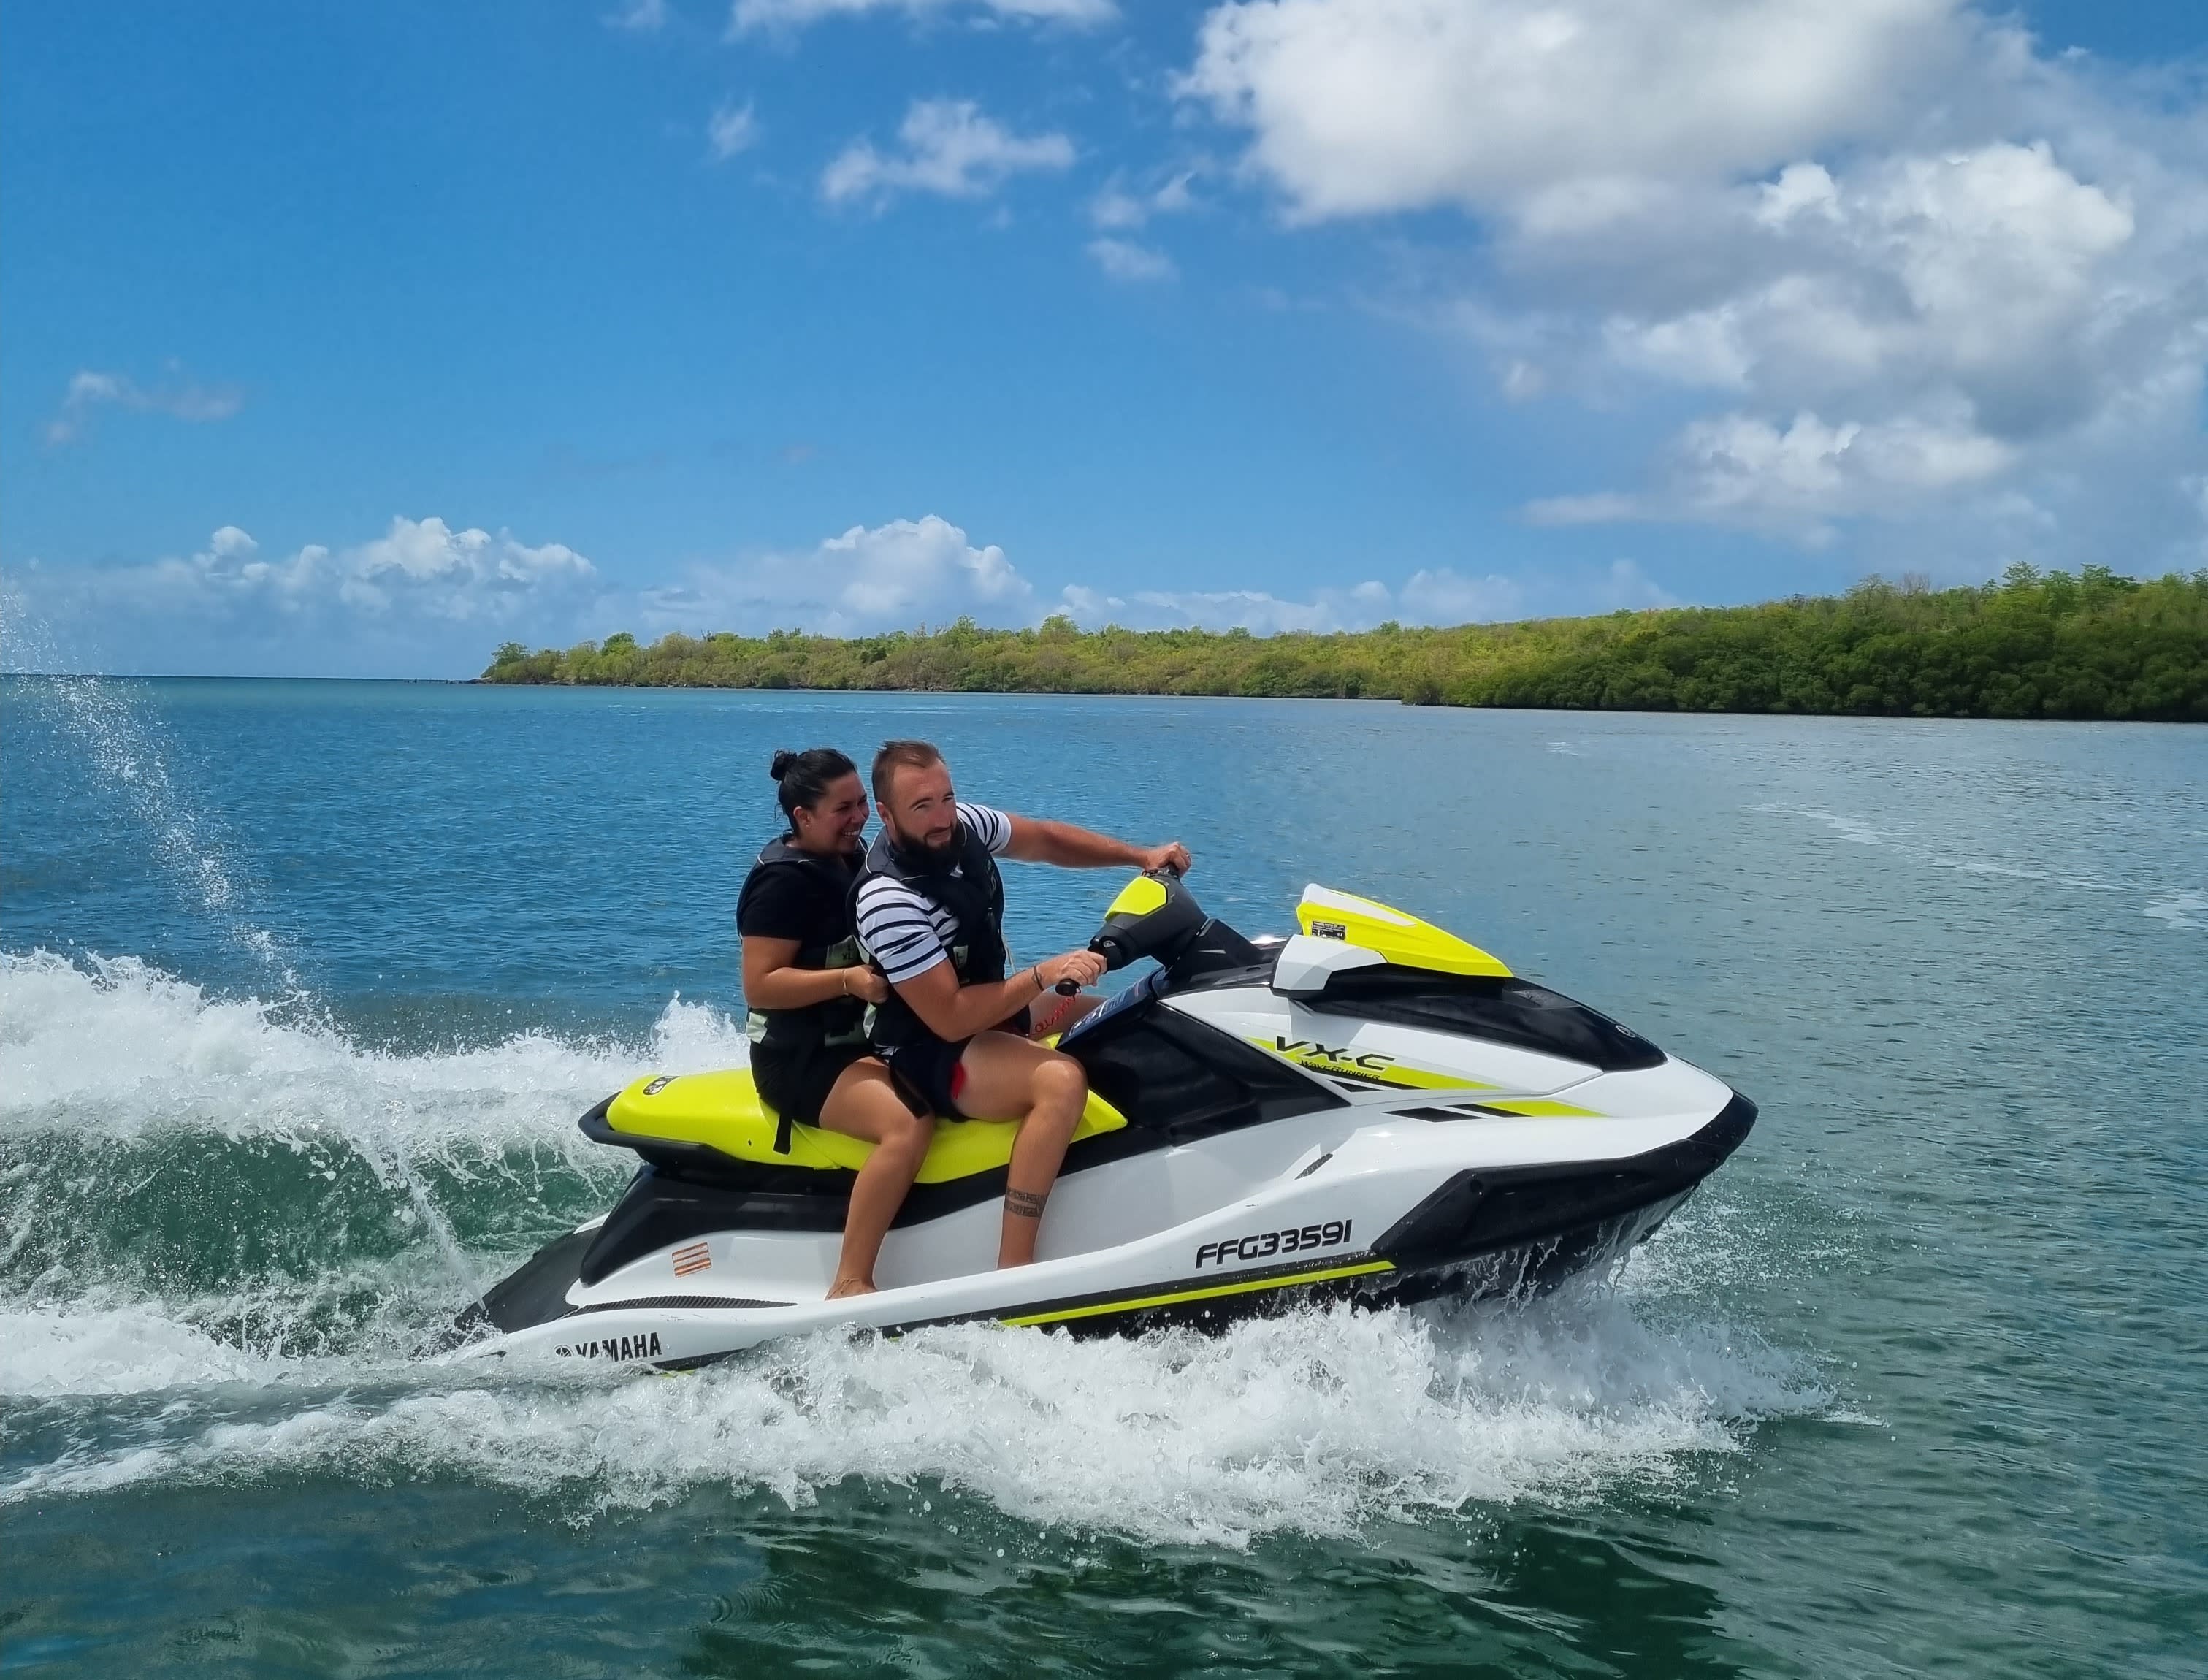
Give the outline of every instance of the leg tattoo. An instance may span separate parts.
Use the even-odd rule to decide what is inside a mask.
[[[1008,1188],[1005,1198],[1008,1212],[1021,1217],[1040,1220],[1043,1214],[1049,1192],[1036,1192]]]

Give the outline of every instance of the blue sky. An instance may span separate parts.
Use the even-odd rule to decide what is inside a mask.
[[[1872,569],[1974,582],[2018,560],[2151,572],[2207,564],[2208,26],[2196,4],[1980,9],[1936,0],[1245,0],[1168,9],[1094,0],[608,0],[599,6],[10,6],[0,87],[0,537],[10,664],[215,673],[471,675],[498,642],[798,624],[845,632],[951,619],[1339,627],[1753,599],[1837,587]]]

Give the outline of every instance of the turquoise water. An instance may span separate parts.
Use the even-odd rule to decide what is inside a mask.
[[[2208,1647],[2208,732],[2173,728],[1465,713],[1359,704],[520,691],[394,684],[7,681],[0,781],[1,1669],[27,1673],[1311,1674],[2202,1675]],[[1521,1308],[1305,1317],[1201,1337],[1090,1343],[980,1328],[789,1345],[687,1378],[425,1369],[414,1356],[477,1286],[612,1196],[625,1173],[574,1132],[574,1115],[635,1071],[738,1059],[731,908],[744,866],[771,825],[768,751],[829,740],[858,753],[891,732],[938,739],[974,796],[1195,849],[1199,896],[1248,932],[1282,927],[1308,879],[1395,901],[1461,932],[1747,1090],[1764,1116],[1744,1149],[1616,1281]],[[1115,881],[1025,870],[1012,877],[1014,943],[1037,955],[1084,939]]]

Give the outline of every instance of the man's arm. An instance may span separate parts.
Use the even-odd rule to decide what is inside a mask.
[[[1021,1008],[1035,1002],[1063,977],[1087,986],[1103,972],[1104,958],[1085,951],[1067,953],[1020,970],[1004,981],[961,986],[951,963],[946,960],[895,985],[897,993],[933,1035],[954,1043],[995,1028]]]
[[[1147,871],[1170,865],[1183,873],[1193,865],[1190,853],[1178,841],[1143,848],[1064,822],[1010,816],[1011,837],[1003,854],[1018,861],[1051,864],[1064,867],[1134,867]]]

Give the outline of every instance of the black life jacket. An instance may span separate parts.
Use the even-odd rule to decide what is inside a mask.
[[[942,861],[911,849],[895,845],[885,827],[867,850],[865,865],[851,894],[855,909],[860,888],[879,875],[901,882],[951,914],[956,925],[947,944],[951,963],[962,986],[1003,981],[1008,957],[1001,927],[1005,897],[1003,882],[993,855],[962,816],[958,824],[960,845],[954,857]],[[874,1006],[870,1035],[875,1046],[889,1054],[903,1045],[933,1038],[932,1032],[892,987],[887,1000]]]
[[[806,969],[850,967],[865,960],[851,919],[849,892],[853,874],[841,856],[825,857],[801,849],[783,836],[763,848],[739,897],[738,917],[741,922],[743,901],[768,870],[801,869],[811,873],[823,883],[822,899],[840,908],[840,921],[819,928],[817,937],[802,941],[790,965]],[[754,1043],[777,1052],[802,1054],[825,1046],[863,1043],[866,1005],[862,999],[837,998],[790,1010],[747,1009],[747,1036]]]

